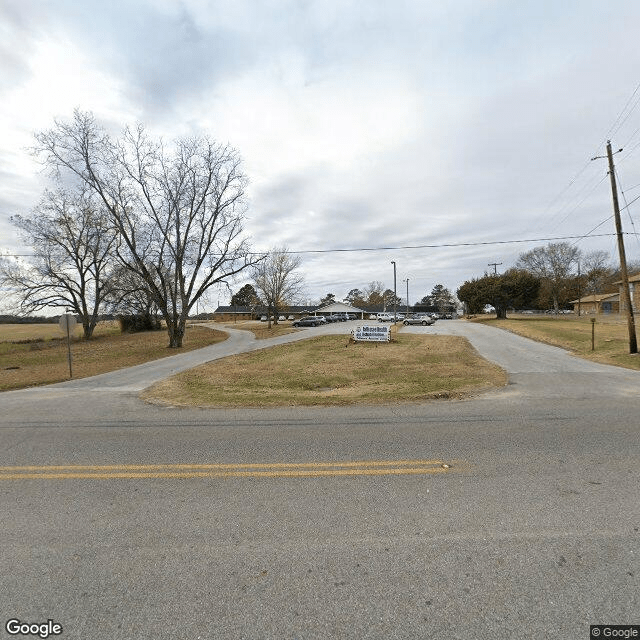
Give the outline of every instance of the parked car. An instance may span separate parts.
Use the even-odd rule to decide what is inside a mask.
[[[304,317],[297,320],[293,321],[292,326],[295,327],[302,327],[311,326],[315,327],[321,324],[315,316],[307,316],[309,317]]]
[[[330,322],[343,322],[348,320],[348,318],[347,314],[341,313],[335,313],[337,314],[332,314],[326,317],[327,321]]]
[[[262,322],[266,322],[268,319],[266,315],[264,315],[260,317],[260,321]]]
[[[327,322],[327,320],[325,316],[323,315],[318,315],[316,316],[312,316],[317,320],[319,324],[326,324]]]
[[[378,313],[376,317],[379,323],[380,322],[393,322],[394,318],[393,314],[385,313]]]
[[[408,317],[403,320],[403,325],[416,325],[429,326],[435,324],[435,319],[425,314],[426,315],[417,315]]]
[[[295,316],[293,315],[289,315],[287,319],[288,320],[293,321],[291,320],[295,320]]]

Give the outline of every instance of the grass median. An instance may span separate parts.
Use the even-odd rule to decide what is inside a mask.
[[[198,326],[188,327],[182,349],[169,349],[167,331],[161,331],[121,334],[115,323],[100,323],[96,328],[93,339],[87,340],[77,338],[71,343],[73,378],[81,378],[108,372],[211,345],[226,339],[228,335],[220,331]],[[65,381],[69,379],[66,339],[55,338],[61,334],[56,325],[5,325],[1,331],[3,340],[0,344],[0,391]],[[13,332],[11,327],[17,327]]]
[[[291,326],[291,322],[272,324],[269,328],[266,322],[245,321],[234,323],[225,323],[225,326],[229,328],[248,331],[252,332],[258,340],[267,339],[296,332],[300,330]]]
[[[506,384],[506,375],[503,370],[483,359],[464,338],[448,336],[431,336],[403,334],[390,343],[352,343],[346,335],[328,335],[218,360],[177,375],[153,386],[142,395],[148,401],[177,406],[221,407],[246,407],[372,404],[391,403],[443,398],[459,398]]]
[[[602,363],[640,370],[640,355],[629,355],[629,337],[626,320],[617,316],[597,316],[594,331],[595,338],[594,345],[595,349],[591,351],[592,325],[590,317],[521,316],[507,319],[485,318],[479,317],[472,320],[503,329],[534,340],[566,349],[579,357]]]

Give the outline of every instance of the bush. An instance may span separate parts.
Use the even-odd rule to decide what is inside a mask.
[[[162,329],[160,321],[156,316],[149,314],[122,314],[117,317],[120,327],[121,333],[132,333],[146,331],[156,331]]]

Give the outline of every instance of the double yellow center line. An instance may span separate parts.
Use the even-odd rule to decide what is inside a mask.
[[[197,478],[288,477],[375,476],[429,474],[446,473],[452,469],[452,464],[439,460],[397,460],[390,461],[320,462],[294,463],[205,464],[87,465],[29,466],[10,466],[0,467],[0,480],[49,479],[121,479],[154,478],[180,479]]]

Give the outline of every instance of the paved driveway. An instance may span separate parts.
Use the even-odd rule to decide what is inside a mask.
[[[529,397],[542,396],[550,397],[593,398],[600,396],[610,398],[616,396],[624,397],[639,393],[640,372],[593,362],[579,358],[560,348],[544,344],[487,325],[459,320],[455,321],[439,321],[431,327],[411,326],[403,327],[402,332],[465,336],[483,357],[499,365],[509,374],[510,392]]]

